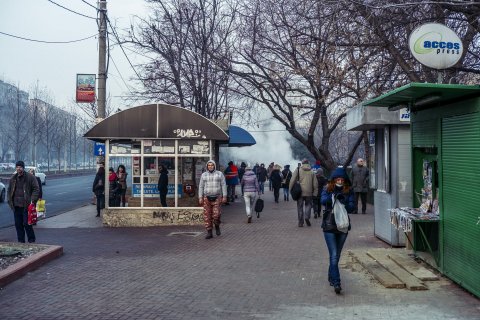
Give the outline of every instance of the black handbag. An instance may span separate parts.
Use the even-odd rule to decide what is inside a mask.
[[[302,189],[299,180],[299,168],[297,168],[297,179],[293,185],[291,190],[290,191],[291,196],[294,201],[295,201],[299,200],[302,195]]]
[[[338,231],[337,228],[335,220],[335,216],[333,210],[324,210],[323,213],[323,219],[321,227],[322,227],[323,231]]]

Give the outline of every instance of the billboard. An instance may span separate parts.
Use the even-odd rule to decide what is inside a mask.
[[[95,102],[95,90],[96,74],[77,74],[76,85],[76,103],[91,103]]]

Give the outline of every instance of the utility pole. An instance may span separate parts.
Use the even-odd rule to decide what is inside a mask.
[[[97,123],[101,121],[105,118],[106,111],[106,76],[106,42],[107,20],[106,21],[107,13],[107,0],[101,0],[98,2],[99,18],[99,54],[98,77],[97,104],[98,111],[97,118]]]

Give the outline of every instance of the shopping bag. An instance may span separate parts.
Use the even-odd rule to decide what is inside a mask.
[[[33,225],[37,223],[37,218],[36,205],[32,203],[28,206],[28,212],[27,221],[28,225]]]
[[[36,208],[37,214],[37,220],[41,220],[46,218],[46,213],[45,200],[43,199],[39,199],[37,202]]]
[[[344,205],[332,195],[332,201],[334,201],[333,211],[334,213],[335,221],[337,228],[337,230],[341,232],[346,233],[348,232],[349,221],[348,214]]]

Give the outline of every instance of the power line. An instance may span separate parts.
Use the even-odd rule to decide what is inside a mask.
[[[122,45],[114,27],[112,25],[109,18],[106,15],[106,18],[111,30],[112,30],[112,33],[115,37],[123,53],[127,60],[134,72],[137,76],[140,81],[141,79],[141,78],[139,74],[137,72],[127,55]]]
[[[124,84],[129,92],[133,95],[132,91],[131,91],[129,86],[127,84],[119,70],[114,60],[113,61],[113,57],[109,54],[109,59],[111,59],[113,64],[119,75]]]
[[[47,0],[47,1],[60,7],[68,11],[84,17],[96,20],[96,18],[88,16],[83,14],[70,9],[59,4],[51,0]]]
[[[83,2],[96,10],[98,10],[96,9],[98,8],[93,5],[84,0],[80,0]]]
[[[53,44],[62,44],[73,43],[83,41],[97,36],[99,34],[98,33],[85,38],[80,39],[76,40],[64,41],[48,41],[33,39],[22,37],[14,35],[0,31],[0,35],[1,34],[15,38],[17,38],[23,40],[35,42]]]

